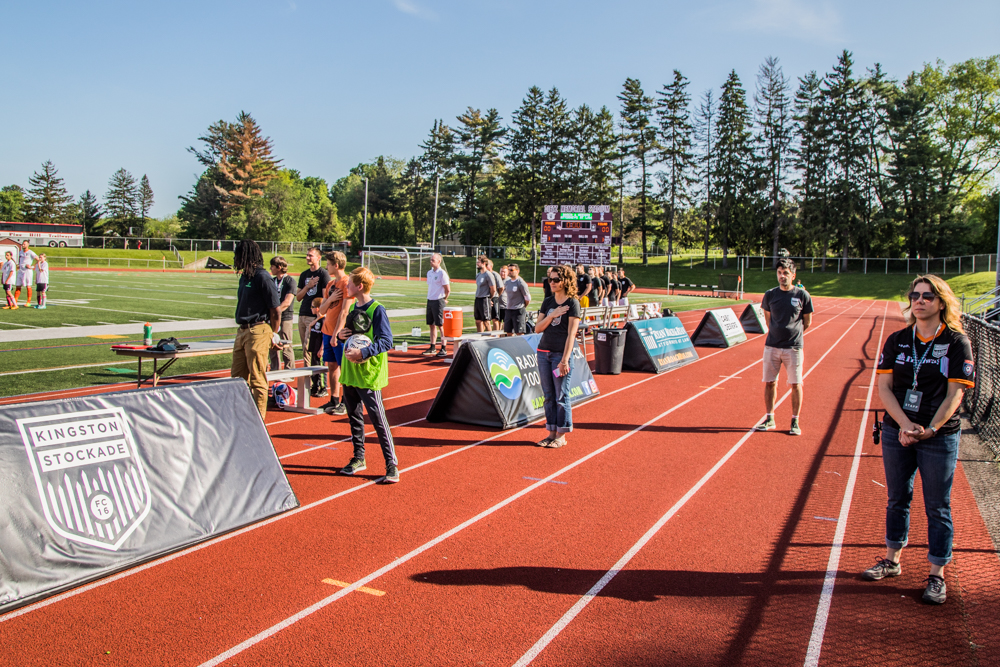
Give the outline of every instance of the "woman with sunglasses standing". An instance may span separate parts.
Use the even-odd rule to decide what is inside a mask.
[[[908,540],[910,507],[916,470],[920,471],[928,529],[930,571],[923,599],[926,603],[943,604],[946,598],[944,571],[952,556],[953,525],[951,520],[950,497],[960,438],[960,421],[956,413],[965,389],[974,386],[974,362],[970,343],[961,326],[959,302],[948,284],[936,275],[915,278],[908,291],[908,327],[888,336],[877,367],[879,395],[886,411],[882,429],[882,450],[888,497],[886,513],[886,556],[862,574],[868,581],[901,575],[900,555]]]
[[[566,444],[565,434],[572,431],[572,421],[569,378],[572,372],[572,355],[582,310],[576,297],[577,289],[575,272],[568,265],[559,265],[548,270],[548,283],[553,293],[543,300],[538,316],[535,331],[542,334],[537,350],[539,372],[544,398],[544,408],[548,435],[536,444],[541,447],[558,448]]]

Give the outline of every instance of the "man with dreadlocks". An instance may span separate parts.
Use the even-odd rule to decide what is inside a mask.
[[[280,345],[280,339],[277,333],[280,317],[277,309],[280,303],[279,293],[269,272],[264,269],[262,253],[257,243],[248,239],[238,243],[234,251],[234,268],[240,271],[236,313],[235,319],[239,327],[234,345],[231,377],[240,377],[246,380],[263,420],[267,407],[267,385],[266,374],[269,350]]]

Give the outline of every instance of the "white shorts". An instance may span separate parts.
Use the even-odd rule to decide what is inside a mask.
[[[627,297],[626,298],[622,298],[617,301],[619,302],[617,302],[619,306],[627,306],[629,305],[629,301]]]
[[[802,384],[802,370],[804,355],[802,348],[777,348],[765,346],[763,358],[763,383],[776,382],[782,364],[785,364],[787,383],[791,385]]]
[[[24,270],[19,269],[17,273],[16,286],[21,287],[33,287],[33,270],[30,269]]]

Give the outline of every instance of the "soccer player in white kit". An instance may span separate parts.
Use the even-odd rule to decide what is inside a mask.
[[[8,250],[5,254],[5,260],[2,265],[2,281],[5,292],[6,300],[6,304],[2,309],[18,309],[17,304],[12,295],[11,290],[13,286],[16,274],[16,264],[13,259],[13,252]]]
[[[35,266],[36,270],[37,303],[35,306],[36,309],[46,309],[46,303],[47,289],[49,281],[49,277],[47,259],[45,253],[40,253]]]
[[[14,296],[15,306],[19,299],[21,288],[25,287],[27,291],[26,307],[30,305],[32,295],[33,277],[33,266],[38,257],[33,251],[29,249],[29,241],[26,240],[22,242],[21,251],[18,258],[18,269]]]

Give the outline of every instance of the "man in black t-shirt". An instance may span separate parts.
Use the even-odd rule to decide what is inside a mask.
[[[603,288],[602,283],[597,274],[597,267],[591,266],[588,273],[591,281],[591,291],[589,295],[590,307],[597,307],[602,305],[603,293]]]
[[[263,269],[263,260],[259,246],[252,239],[239,242],[234,252],[234,268],[240,271],[235,319],[239,327],[234,344],[231,377],[240,377],[246,381],[263,420],[267,409],[267,359],[269,350],[279,344],[280,339],[276,331],[279,327],[279,298],[278,291],[270,274]]]
[[[298,280],[298,289],[295,298],[300,302],[298,328],[305,366],[319,365],[319,360],[314,358],[308,348],[309,334],[310,328],[316,318],[312,312],[311,305],[314,298],[322,296],[330,279],[329,275],[325,269],[321,268],[322,254],[319,248],[313,247],[306,252],[306,260],[309,268],[301,273]],[[320,397],[328,395],[325,385],[325,375],[320,375],[321,380],[317,391],[311,392],[313,396]]]
[[[287,272],[287,261],[281,256],[275,256],[270,261],[270,271],[279,292],[279,305],[280,325],[279,336],[282,342],[279,361],[279,349],[272,349],[270,353],[270,364],[271,370],[281,370],[280,362],[284,362],[284,369],[295,368],[293,338],[293,312],[292,307],[296,291],[296,282]]]
[[[607,270],[606,275],[609,287],[608,298],[608,302],[610,306],[617,306],[620,292],[620,285],[617,279],[615,270],[612,266]]]
[[[618,268],[618,278],[620,287],[619,302],[620,305],[629,305],[628,300],[629,294],[634,290],[635,286],[631,280],[625,276],[625,270],[622,268]]]
[[[803,335],[811,323],[813,308],[810,295],[804,290],[794,286],[796,267],[791,259],[783,258],[778,261],[777,274],[779,286],[765,292],[761,305],[764,314],[768,331],[765,343],[763,365],[763,381],[765,385],[765,405],[767,412],[764,420],[754,428],[759,431],[775,429],[774,410],[777,394],[777,378],[781,365],[785,364],[787,381],[790,386],[792,403],[791,435],[801,435],[799,417],[802,399]]]

